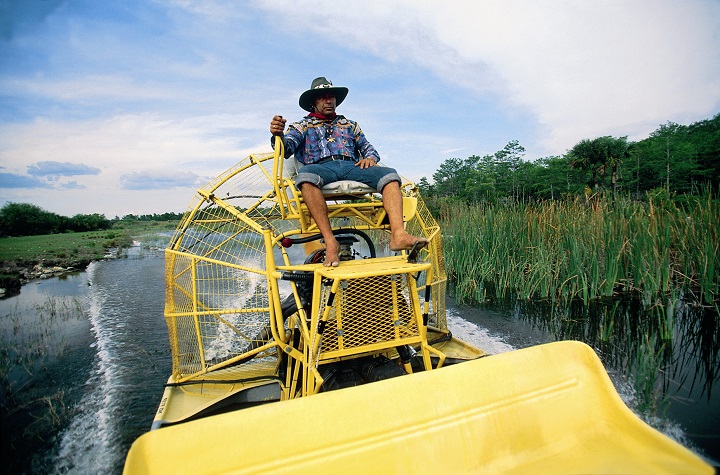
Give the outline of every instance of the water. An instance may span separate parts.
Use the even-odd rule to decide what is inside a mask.
[[[163,318],[164,292],[164,268],[158,255],[132,253],[129,258],[111,262],[95,262],[88,268],[89,294],[89,316],[95,341],[96,356],[90,376],[86,383],[86,391],[81,409],[59,440],[59,450],[54,467],[57,472],[77,471],[81,473],[118,472],[124,461],[125,453],[135,438],[147,430],[152,420],[163,385],[170,372],[170,354],[165,322]]]
[[[81,301],[84,318],[69,318],[54,326],[53,337],[65,349],[43,356],[43,369],[24,379],[24,390],[31,386],[34,394],[62,391],[65,409],[57,424],[48,424],[42,438],[45,442],[25,447],[26,453],[12,453],[18,464],[12,471],[16,473],[120,473],[127,451],[134,440],[148,430],[171,367],[167,330],[163,315],[164,297],[164,262],[162,252],[134,248],[125,259],[92,263],[84,273],[27,284],[18,296],[0,300],[0,315],[16,314],[27,307],[30,320],[36,306],[51,299]],[[528,318],[516,309],[461,307],[449,301],[448,323],[454,334],[492,353],[499,353],[558,339],[558,332]],[[688,376],[673,390],[667,413],[648,421],[672,437],[718,458],[717,448],[720,405],[717,401],[718,388],[710,396],[702,394],[703,382]],[[631,408],[637,404],[631,384],[608,364],[611,376],[622,397]],[[708,358],[700,354],[684,360],[683,368],[703,367],[696,359]],[[3,435],[3,460],[10,460],[8,452]],[[694,377],[701,379],[708,373],[692,371]],[[3,319],[0,328],[8,329],[7,319]]]
[[[71,298],[82,300],[85,315],[81,336],[66,339],[67,349],[62,356],[46,358],[48,380],[39,376],[32,384],[43,387],[46,392],[53,392],[60,386],[69,406],[67,419],[61,421],[54,434],[41,434],[41,451],[32,455],[20,452],[17,473],[121,473],[126,453],[133,441],[150,427],[159,398],[171,367],[166,325],[163,317],[164,295],[164,269],[162,253],[134,248],[125,259],[92,263],[84,273],[26,284],[18,296],[0,301],[0,316],[24,308],[33,309],[34,303],[46,301],[50,296],[58,299]],[[7,442],[3,436],[3,453]]]

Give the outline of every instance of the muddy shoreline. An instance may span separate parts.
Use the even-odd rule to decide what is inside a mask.
[[[20,292],[22,285],[35,280],[51,278],[74,272],[84,271],[93,260],[76,260],[58,261],[54,260],[50,262],[43,261],[35,263],[31,263],[8,261],[0,262],[0,298],[12,296]]]

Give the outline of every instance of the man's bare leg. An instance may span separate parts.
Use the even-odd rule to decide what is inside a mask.
[[[328,211],[327,204],[320,188],[310,183],[305,182],[301,184],[301,190],[304,201],[324,239],[326,248],[324,266],[339,266],[339,256],[340,246],[332,231],[331,225],[328,216]]]
[[[383,205],[388,216],[391,232],[390,248],[392,251],[409,250],[418,242],[427,245],[427,239],[423,237],[417,237],[410,234],[405,231],[402,214],[402,195],[398,182],[392,181],[382,188]]]

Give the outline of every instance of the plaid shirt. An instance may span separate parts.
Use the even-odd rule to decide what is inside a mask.
[[[379,155],[373,146],[369,143],[358,124],[340,115],[336,115],[333,120],[322,120],[315,117],[307,116],[301,120],[290,125],[284,136],[285,154],[287,158],[294,153],[296,158],[304,164],[316,163],[333,155],[341,155],[352,158],[356,162],[363,158],[372,158],[377,162],[381,161]]]

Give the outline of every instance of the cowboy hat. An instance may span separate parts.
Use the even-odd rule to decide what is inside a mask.
[[[349,90],[345,87],[333,87],[332,82],[323,77],[318,77],[312,81],[310,89],[304,92],[299,99],[299,104],[301,108],[309,112],[313,112],[313,107],[315,100],[320,94],[329,93],[335,95],[336,101],[336,105],[340,105],[348,94]]]

